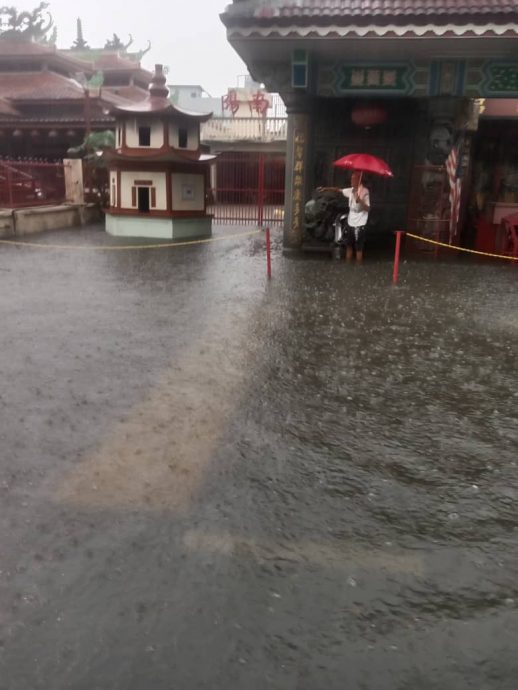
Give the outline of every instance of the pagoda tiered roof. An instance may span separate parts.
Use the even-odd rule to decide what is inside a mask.
[[[113,110],[114,114],[130,113],[134,115],[139,114],[148,114],[158,115],[169,118],[180,117],[193,120],[200,123],[208,121],[212,117],[212,113],[201,113],[185,110],[173,104],[169,98],[169,90],[166,85],[166,78],[164,74],[162,65],[156,65],[154,74],[149,86],[149,91],[146,98],[138,102],[126,105],[122,105],[116,106]]]

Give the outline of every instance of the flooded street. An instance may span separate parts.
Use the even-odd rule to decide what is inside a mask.
[[[0,690],[516,690],[518,671],[518,268],[504,263],[404,261],[398,289],[391,286],[391,259],[371,257],[361,268],[319,258],[283,258],[276,230],[272,281],[267,285],[263,237],[253,236],[182,248],[117,251],[31,249],[0,244],[1,365],[0,416]],[[114,244],[103,232],[91,230],[40,235],[32,241],[65,245]]]

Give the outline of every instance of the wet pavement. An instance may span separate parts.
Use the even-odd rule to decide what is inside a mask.
[[[516,690],[518,673],[518,385],[518,269],[501,263],[407,261],[401,268],[401,287],[390,287],[390,259],[379,258],[359,267],[317,258],[282,258],[278,237],[271,284],[266,284],[263,238],[256,236],[174,249],[115,251],[33,249],[0,245],[1,364],[0,417],[0,690],[343,690]],[[72,245],[118,243],[96,229],[34,236],[31,241]]]

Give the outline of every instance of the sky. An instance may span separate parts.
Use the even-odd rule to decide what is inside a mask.
[[[70,47],[75,38],[77,17],[82,18],[83,34],[91,47],[101,47],[115,32],[124,42],[131,33],[135,41],[131,49],[145,48],[149,39],[152,45],[151,51],[143,58],[143,67],[152,68],[155,63],[161,63],[169,67],[168,81],[172,84],[201,84],[213,97],[226,93],[228,87],[236,85],[238,76],[246,74],[246,67],[227,42],[225,28],[218,16],[230,0],[133,0],[89,0],[83,3],[66,0],[49,0],[49,9],[58,28],[58,45],[61,49]],[[19,10],[34,9],[41,0],[10,0]]]

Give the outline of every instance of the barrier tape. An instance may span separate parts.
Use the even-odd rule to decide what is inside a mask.
[[[204,239],[166,243],[139,245],[68,245],[50,244],[34,243],[22,241],[0,239],[1,244],[42,249],[75,250],[113,251],[130,250],[155,249],[166,248],[181,247],[227,240],[255,235],[263,232],[263,229],[258,229],[253,231],[231,234],[223,236]]]
[[[489,253],[471,249],[460,247],[456,245],[452,245],[409,233],[405,232],[404,234],[408,237],[437,246],[443,247],[448,249],[472,254],[494,258],[504,259],[512,261],[518,261],[518,257],[492,253]]]

